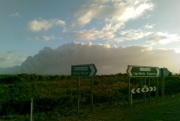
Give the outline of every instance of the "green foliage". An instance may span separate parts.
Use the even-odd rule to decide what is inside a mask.
[[[170,94],[168,95],[172,94],[175,94],[180,92],[180,77],[167,77],[165,80],[165,94]]]
[[[10,75],[0,76],[0,84],[1,82],[0,89],[1,87],[0,94],[0,116],[15,114],[19,114],[28,115],[30,111],[30,99],[33,98],[34,100],[34,113],[41,113],[39,116],[35,117],[35,120],[45,120],[45,116],[48,120],[48,116],[43,114],[45,112],[58,112],[57,115],[62,114],[60,115],[65,115],[70,114],[72,109],[76,109],[77,101],[77,78],[69,76],[63,75],[49,75],[23,74],[19,74],[17,75]],[[102,103],[127,102],[128,96],[128,77],[124,74],[119,74],[115,75],[105,75],[97,76],[93,78],[94,84],[93,89],[94,101],[93,99],[95,105]],[[91,79],[87,78],[80,78],[80,102],[82,107],[90,105],[91,99]],[[165,83],[165,94],[174,94],[180,92],[180,79],[178,76],[174,77],[175,76],[171,76],[166,78]],[[144,80],[140,78],[131,78],[131,88],[136,88],[140,87],[144,85]],[[142,94],[133,95],[133,99],[143,99]],[[151,86],[156,86],[156,79],[151,79]],[[55,119],[56,115],[52,115],[51,119]],[[150,95],[155,96],[154,91]],[[159,87],[161,84],[159,78]],[[22,119],[27,121],[27,118]],[[159,88],[159,92],[162,89]]]

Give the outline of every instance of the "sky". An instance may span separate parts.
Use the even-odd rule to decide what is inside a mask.
[[[180,69],[180,16],[178,15],[180,0],[169,1],[171,0],[0,0],[0,73],[27,73],[50,74],[70,74],[71,65],[93,63],[97,66],[98,74],[108,74],[123,73],[127,70],[127,65],[154,66],[162,68],[163,67],[167,67],[172,73],[179,73]]]

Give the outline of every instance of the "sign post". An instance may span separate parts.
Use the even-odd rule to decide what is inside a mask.
[[[144,101],[146,104],[146,91],[148,91],[149,90],[147,86],[146,85],[146,79],[145,77],[144,84],[145,85],[143,89],[142,89],[144,97]]]
[[[93,78],[91,78],[91,113],[93,110],[93,89],[94,91],[93,85],[94,81],[93,83]]]
[[[165,85],[165,77],[167,77],[169,75],[170,71],[166,68],[160,68],[161,74],[160,72],[161,76],[161,91],[162,99],[164,99],[164,95]]]
[[[80,97],[80,77],[91,77],[91,113],[93,109],[93,77],[96,75],[97,71],[96,66],[93,64],[85,64],[83,65],[72,65],[71,68],[71,76],[76,77],[78,77],[77,88],[78,92],[77,97],[77,104],[78,102],[77,107],[77,111],[79,117],[79,113]]]
[[[155,77],[159,77],[160,72],[158,67],[142,66],[138,66],[128,65],[127,72],[129,80],[128,83],[128,91],[129,105],[132,105],[132,99],[131,92],[134,92],[134,90],[131,90],[130,92],[130,78],[135,77],[143,77],[145,78],[144,83],[145,85],[146,83],[146,78]],[[141,90],[143,93],[144,91],[144,100],[146,103],[146,92],[148,92],[149,88],[145,87]],[[141,88],[139,88],[135,91],[140,92],[140,89]],[[153,89],[151,88],[150,88],[151,90]],[[150,81],[149,84],[150,86]],[[149,95],[150,97],[150,94]]]
[[[30,121],[33,121],[33,98],[31,98],[31,102],[30,111]]]
[[[158,81],[158,77],[156,80],[156,85],[157,89],[156,94],[157,102],[159,99],[159,90]]]
[[[77,83],[77,113],[79,117],[80,102],[80,78],[78,78]]]
[[[152,89],[151,87],[150,90],[148,94],[149,99],[150,101],[151,96],[150,91],[151,93]],[[148,87],[150,87],[150,78],[148,78]]]
[[[128,77],[128,95],[129,101],[129,105],[132,105],[132,99],[131,101],[132,97],[131,99],[132,95],[131,97],[130,86],[130,77]]]

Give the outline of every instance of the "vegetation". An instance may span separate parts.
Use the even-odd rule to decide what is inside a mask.
[[[0,81],[1,85],[0,86],[0,116],[3,120],[11,117],[13,119],[15,118],[10,116],[18,116],[18,119],[23,121],[25,120],[29,120],[30,106],[30,99],[33,98],[34,100],[34,108],[35,120],[41,121],[46,119],[49,120],[58,120],[58,118],[63,117],[71,116],[76,114],[77,98],[77,79],[70,76],[62,75],[49,75],[23,74],[19,74],[17,75],[0,75]],[[94,106],[100,109],[102,104],[113,105],[118,103],[122,106],[128,106],[128,78],[126,74],[117,74],[115,75],[105,75],[97,76],[93,78],[94,84]],[[80,108],[85,112],[90,109],[91,93],[91,79],[87,78],[80,78]],[[180,77],[176,75],[177,76],[173,76],[173,75],[166,78],[165,85],[165,95],[172,95],[180,93]],[[144,84],[144,80],[139,78],[131,78],[131,88],[142,87]],[[132,97],[137,100],[143,101],[143,94],[136,94]],[[151,85],[154,86],[156,85],[156,81],[151,80]],[[155,96],[155,92],[151,92],[151,97]],[[159,78],[159,88],[161,84],[161,83]],[[159,89],[159,96],[161,94]]]

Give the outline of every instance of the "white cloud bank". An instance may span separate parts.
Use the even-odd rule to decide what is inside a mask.
[[[93,63],[97,66],[98,72],[98,74],[110,74],[123,73],[127,70],[127,65],[135,65],[148,66],[167,67],[170,71],[174,72],[178,72],[180,63],[180,53],[177,53],[173,50],[151,50],[151,48],[147,46],[138,46],[120,47],[116,47],[108,45],[97,44],[87,43],[88,44],[79,43],[73,42],[75,43],[71,43],[65,44],[61,46],[56,49],[52,49],[48,47],[46,47],[37,54],[32,57],[30,55],[20,66],[16,66],[11,68],[2,69],[0,70],[0,74],[6,73],[25,73],[48,74],[70,74],[71,69],[71,65],[82,64],[88,64]]]

